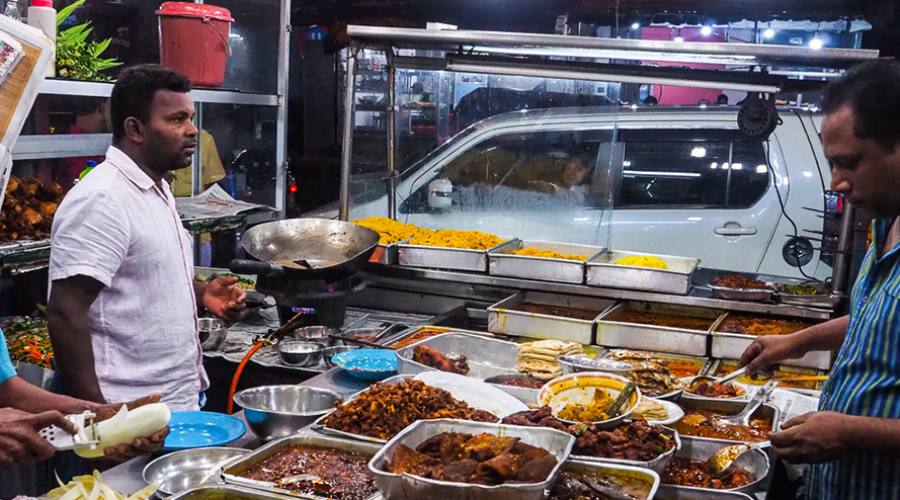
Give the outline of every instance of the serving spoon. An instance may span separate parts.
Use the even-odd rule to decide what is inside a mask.
[[[720,475],[728,469],[740,456],[753,449],[760,449],[770,445],[767,440],[762,442],[749,444],[747,443],[737,444],[724,447],[717,451],[706,461],[705,466],[709,471],[716,475]]]

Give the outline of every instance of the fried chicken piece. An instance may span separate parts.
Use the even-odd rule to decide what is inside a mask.
[[[396,448],[388,466],[389,471],[396,474],[407,473],[424,477],[433,477],[430,475],[434,470],[434,468],[440,465],[439,460],[417,451],[405,445],[401,444]]]
[[[424,345],[420,345],[414,349],[413,360],[417,362],[437,369],[443,371],[465,375],[470,371],[465,356],[460,356],[453,358],[444,355],[434,349]]]
[[[44,220],[40,213],[31,208],[25,208],[22,212],[21,216],[23,220],[27,225],[32,226],[37,226]]]
[[[45,217],[52,217],[54,216],[59,204],[55,202],[46,201],[39,203],[38,210],[41,215]]]
[[[7,196],[12,193],[15,193],[19,189],[21,181],[17,176],[11,176],[8,182],[7,187]]]
[[[501,454],[509,452],[518,442],[520,438],[514,437],[499,437],[492,434],[482,433],[471,438],[465,445],[465,452],[467,457],[480,461],[484,461]]]

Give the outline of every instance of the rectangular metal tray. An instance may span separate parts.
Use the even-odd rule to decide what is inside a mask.
[[[756,498],[744,493],[734,491],[718,490],[703,490],[702,494],[698,494],[698,492],[671,486],[661,485],[654,500],[756,500]]]
[[[497,248],[489,253],[489,274],[494,275],[565,283],[580,284],[585,283],[585,262],[576,260],[517,255],[513,252],[526,247],[530,247],[564,253],[584,256],[589,260],[606,249],[602,247],[539,241],[522,241],[517,239],[509,242]]]
[[[597,320],[595,344],[613,348],[625,348],[638,350],[655,351],[696,356],[707,356],[709,332],[721,319],[722,315],[720,311],[687,306],[630,301],[624,302],[613,308]],[[627,323],[620,320],[626,312],[635,311],[663,314],[670,314],[708,319],[710,326],[705,330],[696,330],[635,323]]]
[[[639,351],[666,360],[680,360],[695,363],[699,365],[699,369],[696,375],[691,375],[689,376],[707,375],[713,364],[713,360],[710,358],[702,356],[694,356],[682,354],[674,354],[665,352],[653,351]],[[609,357],[615,350],[628,351],[638,351],[633,349],[613,349],[605,351],[601,357]],[[680,377],[673,373],[673,375],[679,378],[687,378],[685,377]]]
[[[782,389],[810,396],[819,397],[821,393],[823,382],[815,382],[815,388],[806,388],[786,387],[779,385],[778,387]],[[780,366],[780,369],[785,370],[796,371],[800,375],[824,375],[825,371],[812,368],[788,366]],[[732,363],[737,366],[737,359],[714,359],[711,363],[708,372],[709,375],[716,376],[716,371],[718,371],[721,364],[726,363]],[[751,384],[742,378],[738,378],[738,382],[755,387],[763,385],[768,379],[755,380]]]
[[[488,253],[510,241],[505,238],[502,243],[486,250],[479,250],[443,247],[416,245],[401,242],[398,246],[398,264],[403,266],[479,272],[486,273],[488,270]]]
[[[381,445],[308,433],[302,433],[273,441],[235,462],[222,471],[222,479],[228,484],[235,485],[288,496],[318,500],[327,500],[327,498],[314,495],[305,495],[278,488],[274,483],[249,479],[237,474],[259,464],[285,447],[296,445],[312,445],[335,448],[346,451],[356,452],[372,457],[379,451]],[[380,494],[376,492],[369,499],[379,498]]]
[[[297,497],[277,494],[270,491],[266,492],[226,485],[217,485],[213,486],[205,486],[188,490],[168,498],[171,500],[220,500],[224,499],[243,500],[291,500]]]
[[[739,360],[746,348],[758,337],[750,335],[716,331],[718,324],[712,331],[711,349],[710,354],[712,358],[737,359]],[[791,366],[828,370],[831,368],[831,351],[814,351],[808,353],[802,357],[797,359],[792,359],[788,361]],[[723,320],[727,317],[727,313],[722,319]]]
[[[745,406],[747,402],[743,401],[718,400],[710,399],[687,399],[683,398],[676,402],[686,413],[690,410],[704,410],[713,411],[726,415],[734,415],[739,413]],[[771,431],[777,431],[780,418],[780,410],[771,404],[765,403],[758,408],[752,416],[764,418],[771,418],[773,423]],[[706,441],[716,443],[721,446],[725,446],[739,442],[725,439],[692,436],[679,433],[683,444],[689,440]]]
[[[442,333],[461,333],[478,336],[486,338],[497,338],[489,332],[461,329],[442,326],[426,325],[420,326],[416,326],[395,334],[378,340],[378,343],[390,348],[392,344],[396,343],[424,329],[437,330],[442,330]]]
[[[612,463],[642,468],[651,470],[658,474],[662,474],[668,462],[678,451],[682,446],[682,442],[681,438],[677,432],[667,427],[662,426],[670,435],[675,441],[675,447],[653,459],[648,461],[643,461],[609,458],[586,455],[577,455],[573,454],[570,458],[589,463]]]
[[[684,295],[688,294],[691,288],[692,278],[693,273],[699,265],[700,259],[674,256],[611,250],[594,257],[586,263],[586,284],[592,286],[627,289]],[[668,269],[656,269],[612,264],[617,260],[628,256],[649,256],[659,258],[667,264]]]
[[[446,500],[467,500],[481,498],[489,498],[493,500],[543,500],[545,492],[553,483],[562,465],[568,458],[575,441],[574,437],[564,432],[548,428],[526,427],[484,423],[450,419],[419,421],[409,426],[387,443],[369,462],[369,468],[375,474],[380,489],[386,498],[394,500],[417,500],[427,498]],[[495,435],[517,437],[524,443],[545,449],[557,458],[557,465],[544,482],[522,484],[518,483],[489,486],[433,480],[406,474],[396,474],[385,471],[386,465],[398,445],[403,444],[414,449],[427,439],[443,432],[458,432],[470,434],[490,433]]]
[[[519,347],[516,343],[464,333],[452,332],[434,336],[397,350],[399,374],[415,374],[427,371],[432,371],[436,369],[412,360],[416,346],[425,345],[447,356],[457,356],[462,355],[466,357],[470,370],[467,376],[479,379],[483,379],[498,375],[517,374],[515,367]],[[539,390],[500,384],[489,384],[512,395],[527,405],[534,405],[537,400]]]
[[[522,336],[545,339],[557,339],[576,342],[583,344],[592,344],[594,321],[615,304],[613,300],[598,298],[528,291],[516,294],[493,305],[488,308],[488,328],[490,332],[516,336]],[[553,306],[585,309],[599,312],[593,320],[585,320],[525,312],[516,310],[517,305],[527,302]]]
[[[604,473],[612,475],[621,475],[636,478],[641,478],[652,485],[647,499],[654,499],[660,485],[660,477],[656,472],[640,467],[619,464],[598,462],[588,462],[572,458],[571,458],[562,466],[562,471],[580,473]]]
[[[324,434],[352,440],[383,444],[387,442],[387,440],[349,432],[329,427],[323,423],[326,418],[334,412],[334,409],[318,418],[309,426],[311,430]],[[396,384],[403,380],[414,378],[414,374],[400,374],[384,379],[381,383]],[[359,395],[369,390],[368,387],[345,399],[343,403],[348,403],[359,397]]]
[[[767,453],[758,449],[752,449],[738,458],[734,463],[735,466],[742,468],[755,476],[756,480],[742,487],[727,490],[748,493],[752,493],[760,490],[763,483],[770,473],[770,462]],[[719,443],[707,441],[685,439],[682,448],[674,456],[705,462],[717,451],[722,448]],[[701,495],[709,491],[721,491],[713,489],[671,485],[666,484],[666,488],[682,490],[692,492],[696,495]]]

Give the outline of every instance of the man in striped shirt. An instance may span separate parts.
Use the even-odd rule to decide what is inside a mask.
[[[900,213],[900,64],[874,61],[854,68],[827,88],[824,95],[825,119],[821,130],[825,153],[832,166],[831,188],[842,193],[856,207],[865,207],[876,215],[873,238],[852,291],[850,314],[786,336],[759,337],[748,347],[740,361],[755,373],[781,361],[798,358],[812,350],[839,351],[819,402],[819,410],[787,421],[780,431],[769,436],[778,456],[793,463],[811,463],[805,490],[807,499],[900,499],[900,264],[900,229],[897,224]]]

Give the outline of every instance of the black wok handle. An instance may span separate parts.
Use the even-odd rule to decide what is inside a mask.
[[[267,276],[276,276],[281,274],[285,271],[282,266],[268,262],[264,262],[252,260],[235,259],[230,262],[229,267],[231,272],[239,274],[251,274]]]

